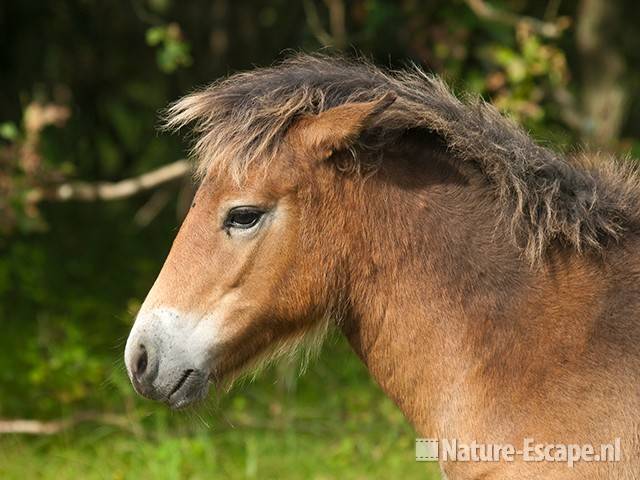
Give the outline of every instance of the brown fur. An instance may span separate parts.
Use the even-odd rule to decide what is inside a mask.
[[[275,350],[291,347],[310,332],[324,331],[326,319],[333,318],[383,389],[396,402],[422,436],[520,444],[525,436],[552,443],[606,443],[622,438],[623,463],[581,463],[572,469],[556,463],[442,463],[449,478],[586,478],[637,478],[640,474],[638,413],[640,409],[640,241],[636,229],[639,205],[636,173],[607,159],[569,161],[536,145],[519,129],[484,103],[462,104],[438,80],[418,72],[384,72],[364,63],[303,55],[272,68],[235,76],[172,106],[168,124],[178,126],[194,120],[199,137],[196,147],[203,184],[143,309],[162,307],[203,315],[216,310],[224,321],[210,376],[221,383]],[[274,213],[273,220],[248,240],[225,233],[219,226],[231,201],[260,205]]]
[[[198,159],[200,176],[208,171],[212,163],[223,162],[238,177],[254,162],[270,164],[292,123],[302,116],[319,113],[343,104],[372,101],[391,93],[397,100],[370,124],[371,135],[359,138],[359,146],[375,150],[394,141],[407,129],[422,129],[439,134],[452,154],[460,161],[476,169],[503,203],[504,215],[510,217],[512,231],[533,264],[553,241],[558,240],[580,250],[597,250],[638,222],[638,178],[629,163],[617,164],[610,159],[605,166],[577,158],[570,162],[555,153],[536,144],[516,125],[498,113],[490,104],[474,98],[466,105],[454,97],[442,81],[415,68],[407,71],[387,72],[363,61],[351,62],[341,58],[301,55],[289,59],[277,66],[235,75],[178,101],[168,109],[166,126],[175,129],[193,122],[197,137],[193,150]]]

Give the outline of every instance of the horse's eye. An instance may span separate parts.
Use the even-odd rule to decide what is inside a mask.
[[[253,207],[237,207],[230,210],[224,222],[224,227],[227,229],[233,228],[242,229],[249,229],[257,225],[264,213],[263,211]]]

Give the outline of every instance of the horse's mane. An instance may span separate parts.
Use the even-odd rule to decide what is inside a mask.
[[[502,203],[514,234],[532,262],[537,261],[552,242],[558,241],[577,250],[599,250],[612,241],[617,241],[625,230],[636,223],[639,216],[640,179],[628,162],[621,163],[609,158],[591,159],[583,155],[570,160],[537,144],[518,126],[500,114],[493,106],[477,98],[461,102],[438,77],[426,74],[417,67],[400,71],[385,71],[365,61],[314,55],[299,54],[273,67],[236,74],[181,99],[167,109],[166,126],[173,129],[193,123],[195,138],[194,151],[200,174],[206,172],[213,162],[222,162],[236,174],[244,172],[253,162],[267,162],[274,157],[290,125],[303,114],[315,114],[345,103],[372,101],[391,91],[397,97],[394,103],[370,125],[372,134],[364,138],[376,138],[374,148],[396,139],[407,129],[425,129],[441,137],[450,153],[462,164],[470,166],[483,177]]]

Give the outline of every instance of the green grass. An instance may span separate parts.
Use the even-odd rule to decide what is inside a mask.
[[[238,386],[228,395],[217,398],[197,412],[171,413],[148,402],[140,402],[131,415],[132,432],[99,424],[85,424],[51,437],[0,436],[0,478],[5,479],[195,479],[225,478],[238,479],[376,479],[403,478],[438,479],[437,465],[414,462],[414,432],[397,409],[369,378],[368,374],[343,341],[332,341],[304,375],[299,378],[294,367],[283,365],[266,371],[256,381]]]

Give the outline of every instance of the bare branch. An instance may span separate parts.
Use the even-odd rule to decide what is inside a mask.
[[[323,0],[329,12],[329,23],[331,33],[327,32],[323,26],[319,15],[313,0],[304,0],[303,4],[308,25],[312,33],[321,44],[326,47],[333,47],[342,50],[346,47],[347,41],[347,37],[345,13],[345,6],[343,0]]]
[[[608,147],[618,138],[628,106],[628,92],[623,80],[627,67],[625,59],[615,41],[616,34],[623,26],[621,12],[616,3],[603,0],[582,0],[579,5],[579,9],[576,32],[576,49],[579,57],[583,80],[581,97],[585,121],[590,128],[583,130],[583,140],[590,144],[600,147]]]
[[[190,163],[186,160],[180,160],[135,177],[112,183],[104,182],[93,183],[80,181],[65,183],[53,187],[33,189],[27,193],[27,202],[36,203],[44,200],[57,202],[78,200],[79,201],[114,200],[126,198],[155,188],[166,183],[182,178],[190,172]]]
[[[164,208],[168,204],[171,199],[171,192],[167,189],[159,189],[158,191],[154,192],[150,199],[137,211],[134,217],[134,222],[138,227],[143,228],[149,225],[154,219]]]
[[[306,16],[307,22],[312,34],[315,36],[319,43],[325,46],[334,46],[334,38],[325,30],[319,17],[318,12],[312,0],[304,0],[303,4]]]
[[[329,15],[331,35],[333,39],[335,47],[342,50],[346,47],[347,37],[345,15],[345,6],[343,0],[325,0],[325,3],[329,11]]]
[[[482,0],[465,0],[470,9],[479,17],[485,19],[509,25],[516,26],[524,24],[531,28],[532,30],[542,36],[550,38],[556,38],[560,36],[565,29],[569,26],[570,22],[567,17],[560,17],[554,22],[543,21],[529,16],[522,16],[505,11],[499,10]]]
[[[55,434],[73,427],[80,423],[87,422],[96,422],[111,425],[131,432],[137,435],[142,434],[142,429],[128,417],[114,414],[90,412],[81,412],[69,418],[60,420],[44,421],[26,419],[4,420],[0,420],[0,434],[20,434],[43,435],[50,435]]]

